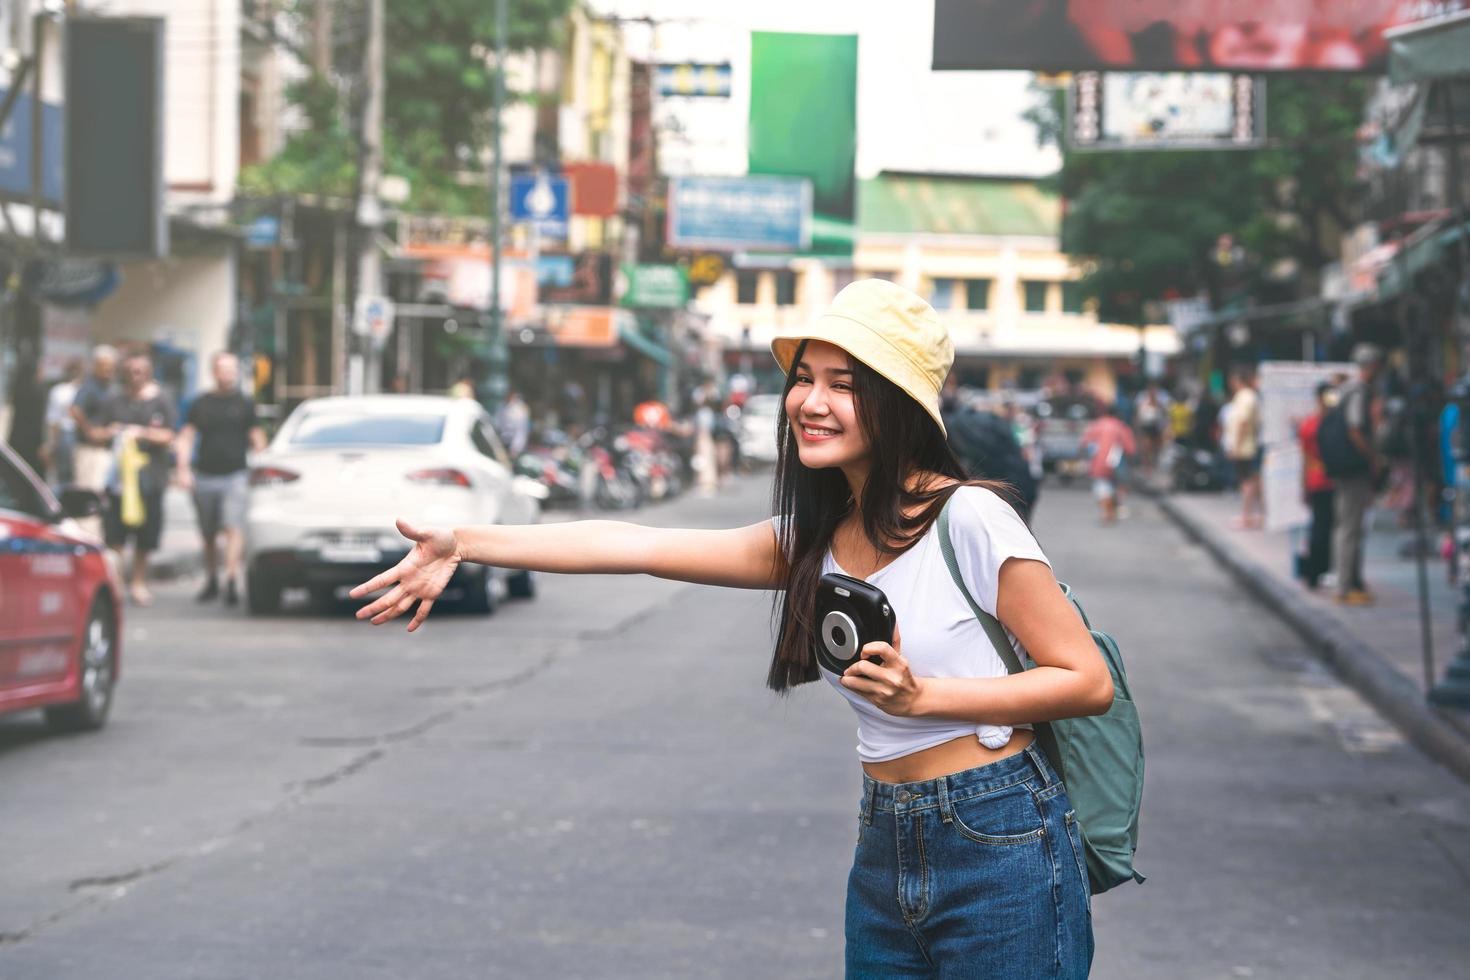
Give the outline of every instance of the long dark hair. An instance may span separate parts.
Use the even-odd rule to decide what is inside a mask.
[[[920,539],[959,484],[997,486],[983,481],[971,481],[936,423],[915,399],[859,360],[849,357],[857,415],[869,445],[870,469],[858,505],[865,537],[883,554],[900,554]],[[777,418],[777,457],[772,500],[773,513],[786,518],[778,523],[778,544],[787,564],[785,590],[775,599],[780,623],[766,686],[779,693],[820,677],[814,654],[816,592],[825,555],[836,528],[853,509],[852,492],[839,468],[812,469],[802,465],[784,403],[795,382],[808,343],[802,341],[791,361]],[[908,477],[919,471],[955,480],[945,487],[907,487]]]

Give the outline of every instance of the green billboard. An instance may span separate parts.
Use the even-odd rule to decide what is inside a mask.
[[[626,285],[620,301],[623,306],[638,308],[682,308],[689,300],[689,287],[684,269],[674,265],[653,264],[623,265],[622,270]]]
[[[854,216],[857,97],[858,36],[752,32],[748,166],[751,175],[778,175],[806,177],[812,181],[814,211],[821,216],[851,222]]]

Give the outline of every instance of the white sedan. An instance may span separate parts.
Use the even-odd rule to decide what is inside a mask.
[[[285,588],[306,588],[319,603],[331,601],[342,587],[358,584],[398,562],[411,547],[395,528],[396,517],[430,525],[538,522],[543,486],[514,474],[511,462],[484,409],[473,400],[409,395],[313,398],[295,408],[262,455],[252,461],[246,526],[247,604],[253,614],[278,612]],[[471,610],[491,614],[503,596],[531,597],[535,583],[529,571],[514,572],[465,563],[449,585]]]

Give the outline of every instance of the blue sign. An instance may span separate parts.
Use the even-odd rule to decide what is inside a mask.
[[[536,261],[538,286],[568,287],[573,284],[575,276],[575,259],[569,255],[539,255]]]
[[[563,177],[540,174],[519,174],[511,176],[509,211],[512,222],[533,223],[540,234],[560,238],[566,237],[570,211],[570,182]]]
[[[279,242],[280,234],[280,219],[274,215],[262,215],[253,219],[245,226],[244,233],[247,245],[253,248],[268,248],[276,246]]]
[[[792,251],[809,249],[812,217],[812,185],[807,178],[766,176],[718,178],[675,178],[670,181],[668,209],[668,243],[675,248],[694,248],[715,251],[760,250]]]
[[[31,126],[33,99],[28,92],[19,95],[5,124],[0,130],[0,194],[28,198],[31,192]],[[42,143],[43,155],[42,200],[52,206],[59,206],[64,197],[63,180],[63,115],[60,106],[42,103]],[[0,101],[7,93],[0,88]]]

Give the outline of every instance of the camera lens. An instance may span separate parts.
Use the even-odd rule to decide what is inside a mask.
[[[845,633],[841,627],[834,626],[831,631],[832,643],[839,648],[847,646],[847,638]]]

